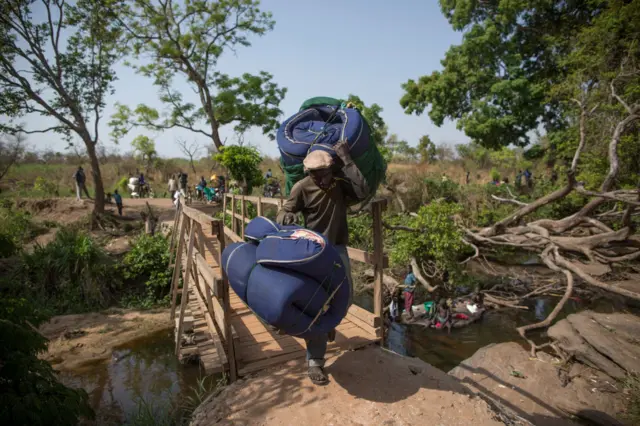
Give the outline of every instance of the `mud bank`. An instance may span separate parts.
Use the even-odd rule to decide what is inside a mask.
[[[169,309],[160,309],[145,311],[138,311],[118,309],[110,309],[103,312],[71,315],[64,315],[54,317],[40,328],[40,332],[49,339],[48,352],[43,355],[43,359],[49,361],[57,371],[76,371],[84,366],[111,359],[114,349],[135,340],[153,333],[171,328]]]

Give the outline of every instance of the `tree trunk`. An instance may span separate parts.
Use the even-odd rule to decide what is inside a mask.
[[[192,170],[194,174],[195,177],[196,174],[196,169],[194,163],[193,157],[191,155],[190,157],[190,163]]]
[[[94,201],[94,213],[98,213],[100,214],[104,213],[105,205],[105,196],[103,183],[101,175],[100,166],[93,142],[89,141],[84,141],[87,149],[87,154],[90,160],[95,190]]]

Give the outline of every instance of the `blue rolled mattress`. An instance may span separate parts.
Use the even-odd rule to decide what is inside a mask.
[[[222,265],[233,289],[252,311],[264,321],[290,335],[304,337],[316,334],[327,333],[335,328],[345,316],[349,306],[350,289],[344,266],[338,253],[323,235],[295,226],[281,226],[265,217],[257,217],[248,224],[245,230],[246,242],[233,243],[224,249]]]
[[[357,158],[367,151],[370,143],[370,130],[366,121],[358,110],[354,108],[339,108],[331,121],[327,123],[330,117],[337,107],[328,105],[317,105],[301,111],[286,120],[279,128],[277,134],[277,141],[283,163],[287,166],[301,164],[308,153],[317,150],[323,150],[329,152],[332,156],[336,156],[333,147],[338,141],[346,139],[349,146],[352,157]]]

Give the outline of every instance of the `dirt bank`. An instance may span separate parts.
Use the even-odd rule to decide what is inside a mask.
[[[117,309],[111,309],[103,312],[72,315],[55,316],[40,328],[41,333],[50,340],[47,353],[42,356],[53,365],[55,369],[63,371],[77,370],[85,365],[111,359],[114,348],[139,338],[158,331],[171,328],[169,309],[162,309],[146,311],[137,311]]]
[[[531,358],[529,352],[525,350],[515,342],[488,345],[479,350],[471,357],[448,373],[459,379],[475,392],[479,393],[537,425],[554,426],[577,425],[566,417],[570,415],[579,416],[593,423],[612,426],[619,424],[614,417],[619,417],[626,406],[626,399],[622,394],[618,383],[601,372],[577,363],[572,365],[562,374],[560,360],[540,351],[537,358]]]
[[[191,426],[202,426],[214,424],[255,425],[285,425],[294,424],[317,425],[411,425],[418,424],[441,425],[499,425],[503,424],[485,401],[469,395],[465,387],[452,377],[419,360],[400,356],[375,347],[358,351],[342,353],[329,360],[327,370],[332,381],[326,386],[320,387],[314,386],[307,380],[304,361],[291,362],[280,368],[266,370],[253,377],[242,380],[228,387],[217,397],[210,397],[195,412]]]

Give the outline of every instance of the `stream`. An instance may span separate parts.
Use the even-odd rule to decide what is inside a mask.
[[[163,331],[133,342],[116,350],[108,363],[97,363],[71,373],[64,373],[60,376],[65,384],[84,388],[89,394],[90,401],[97,415],[95,424],[106,425],[128,424],[139,425],[153,424],[164,425],[176,424],[187,416],[214,388],[219,376],[202,381],[199,367],[192,365],[184,366],[179,363],[174,353],[173,331]],[[419,326],[391,323],[384,346],[397,353],[418,358],[446,372],[474,354],[479,349],[490,344],[510,341],[523,342],[515,327],[546,317],[552,310],[559,298],[555,297],[531,299],[527,304],[530,310],[502,309],[488,311],[480,321],[460,329],[453,329],[449,335],[444,331]],[[586,309],[607,313],[625,310],[625,306],[605,298],[589,301],[576,297],[568,301],[558,319]],[[355,297],[356,304],[372,311],[372,297],[364,295]],[[538,334],[538,339],[543,337],[544,331]]]
[[[201,382],[200,368],[195,365],[181,365],[175,355],[173,331],[167,330],[139,339],[117,349],[108,363],[100,362],[85,367],[72,373],[61,373],[61,379],[66,385],[84,388],[89,395],[89,400],[96,413],[96,425],[144,424],[168,425],[178,421],[196,407],[204,396],[201,387],[207,390],[214,388],[217,377],[213,377]],[[201,394],[199,399],[197,389]]]

